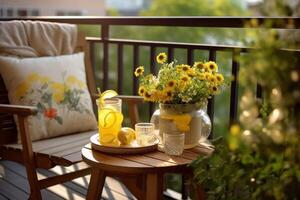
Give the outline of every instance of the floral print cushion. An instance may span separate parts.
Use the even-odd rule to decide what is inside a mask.
[[[0,72],[7,89],[9,98],[11,104],[36,106],[38,110],[38,115],[29,117],[29,130],[32,140],[37,140],[62,135],[95,129],[97,128],[96,118],[93,112],[91,98],[87,88],[84,63],[84,53],[77,53],[77,54],[52,57],[28,58],[23,59],[11,57],[6,57],[0,56]]]

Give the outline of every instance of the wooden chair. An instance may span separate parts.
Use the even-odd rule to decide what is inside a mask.
[[[59,184],[80,177],[84,176],[90,173],[90,168],[88,167],[69,173],[39,180],[37,176],[36,169],[41,168],[49,169],[57,165],[65,166],[69,166],[82,161],[81,152],[81,148],[88,143],[91,135],[97,133],[97,130],[69,135],[32,142],[27,131],[27,117],[37,113],[37,108],[28,106],[9,105],[7,93],[3,80],[0,77],[0,158],[7,160],[15,161],[25,165],[31,192],[29,199],[41,199],[41,190],[53,185]],[[94,93],[96,92],[96,87],[93,73],[94,73],[91,65],[88,45],[83,34],[79,32],[76,51],[81,51],[85,52],[85,63],[88,88],[94,102],[97,97]],[[132,96],[119,96],[123,101],[123,102],[128,104],[131,122],[132,125],[138,121],[137,108],[137,103],[143,102],[141,98]],[[19,123],[19,128],[21,140],[21,144],[17,144],[17,129],[14,120],[13,115],[16,115]]]

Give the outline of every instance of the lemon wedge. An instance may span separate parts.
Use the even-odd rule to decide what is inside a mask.
[[[112,90],[107,90],[102,93],[99,93],[99,100],[100,104],[104,104],[104,100],[110,98],[117,96],[118,94],[116,91]]]
[[[134,140],[136,139],[136,135],[135,131],[131,128],[127,127],[122,127],[118,133],[118,140],[119,140],[121,144],[125,145],[129,144]]]

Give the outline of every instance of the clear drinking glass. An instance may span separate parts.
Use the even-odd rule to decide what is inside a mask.
[[[156,141],[155,128],[154,124],[152,123],[138,123],[135,125],[136,137],[137,143],[142,146],[144,146],[152,144]]]
[[[111,98],[102,100],[98,99],[96,100],[98,107],[98,117],[99,137],[100,143],[104,145],[112,146],[119,145],[119,142],[117,136],[122,124],[123,119],[122,110],[122,100],[117,98]]]
[[[180,155],[183,153],[184,147],[185,137],[185,133],[179,133],[173,134],[163,133],[163,140],[164,148],[164,152],[169,155]]]

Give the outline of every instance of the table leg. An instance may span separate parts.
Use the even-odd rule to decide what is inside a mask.
[[[146,175],[146,200],[151,200],[156,199],[158,200],[163,199],[163,174],[155,173],[150,173]]]
[[[91,176],[86,199],[89,200],[99,200],[101,196],[106,177],[104,171],[97,168],[92,168]]]

